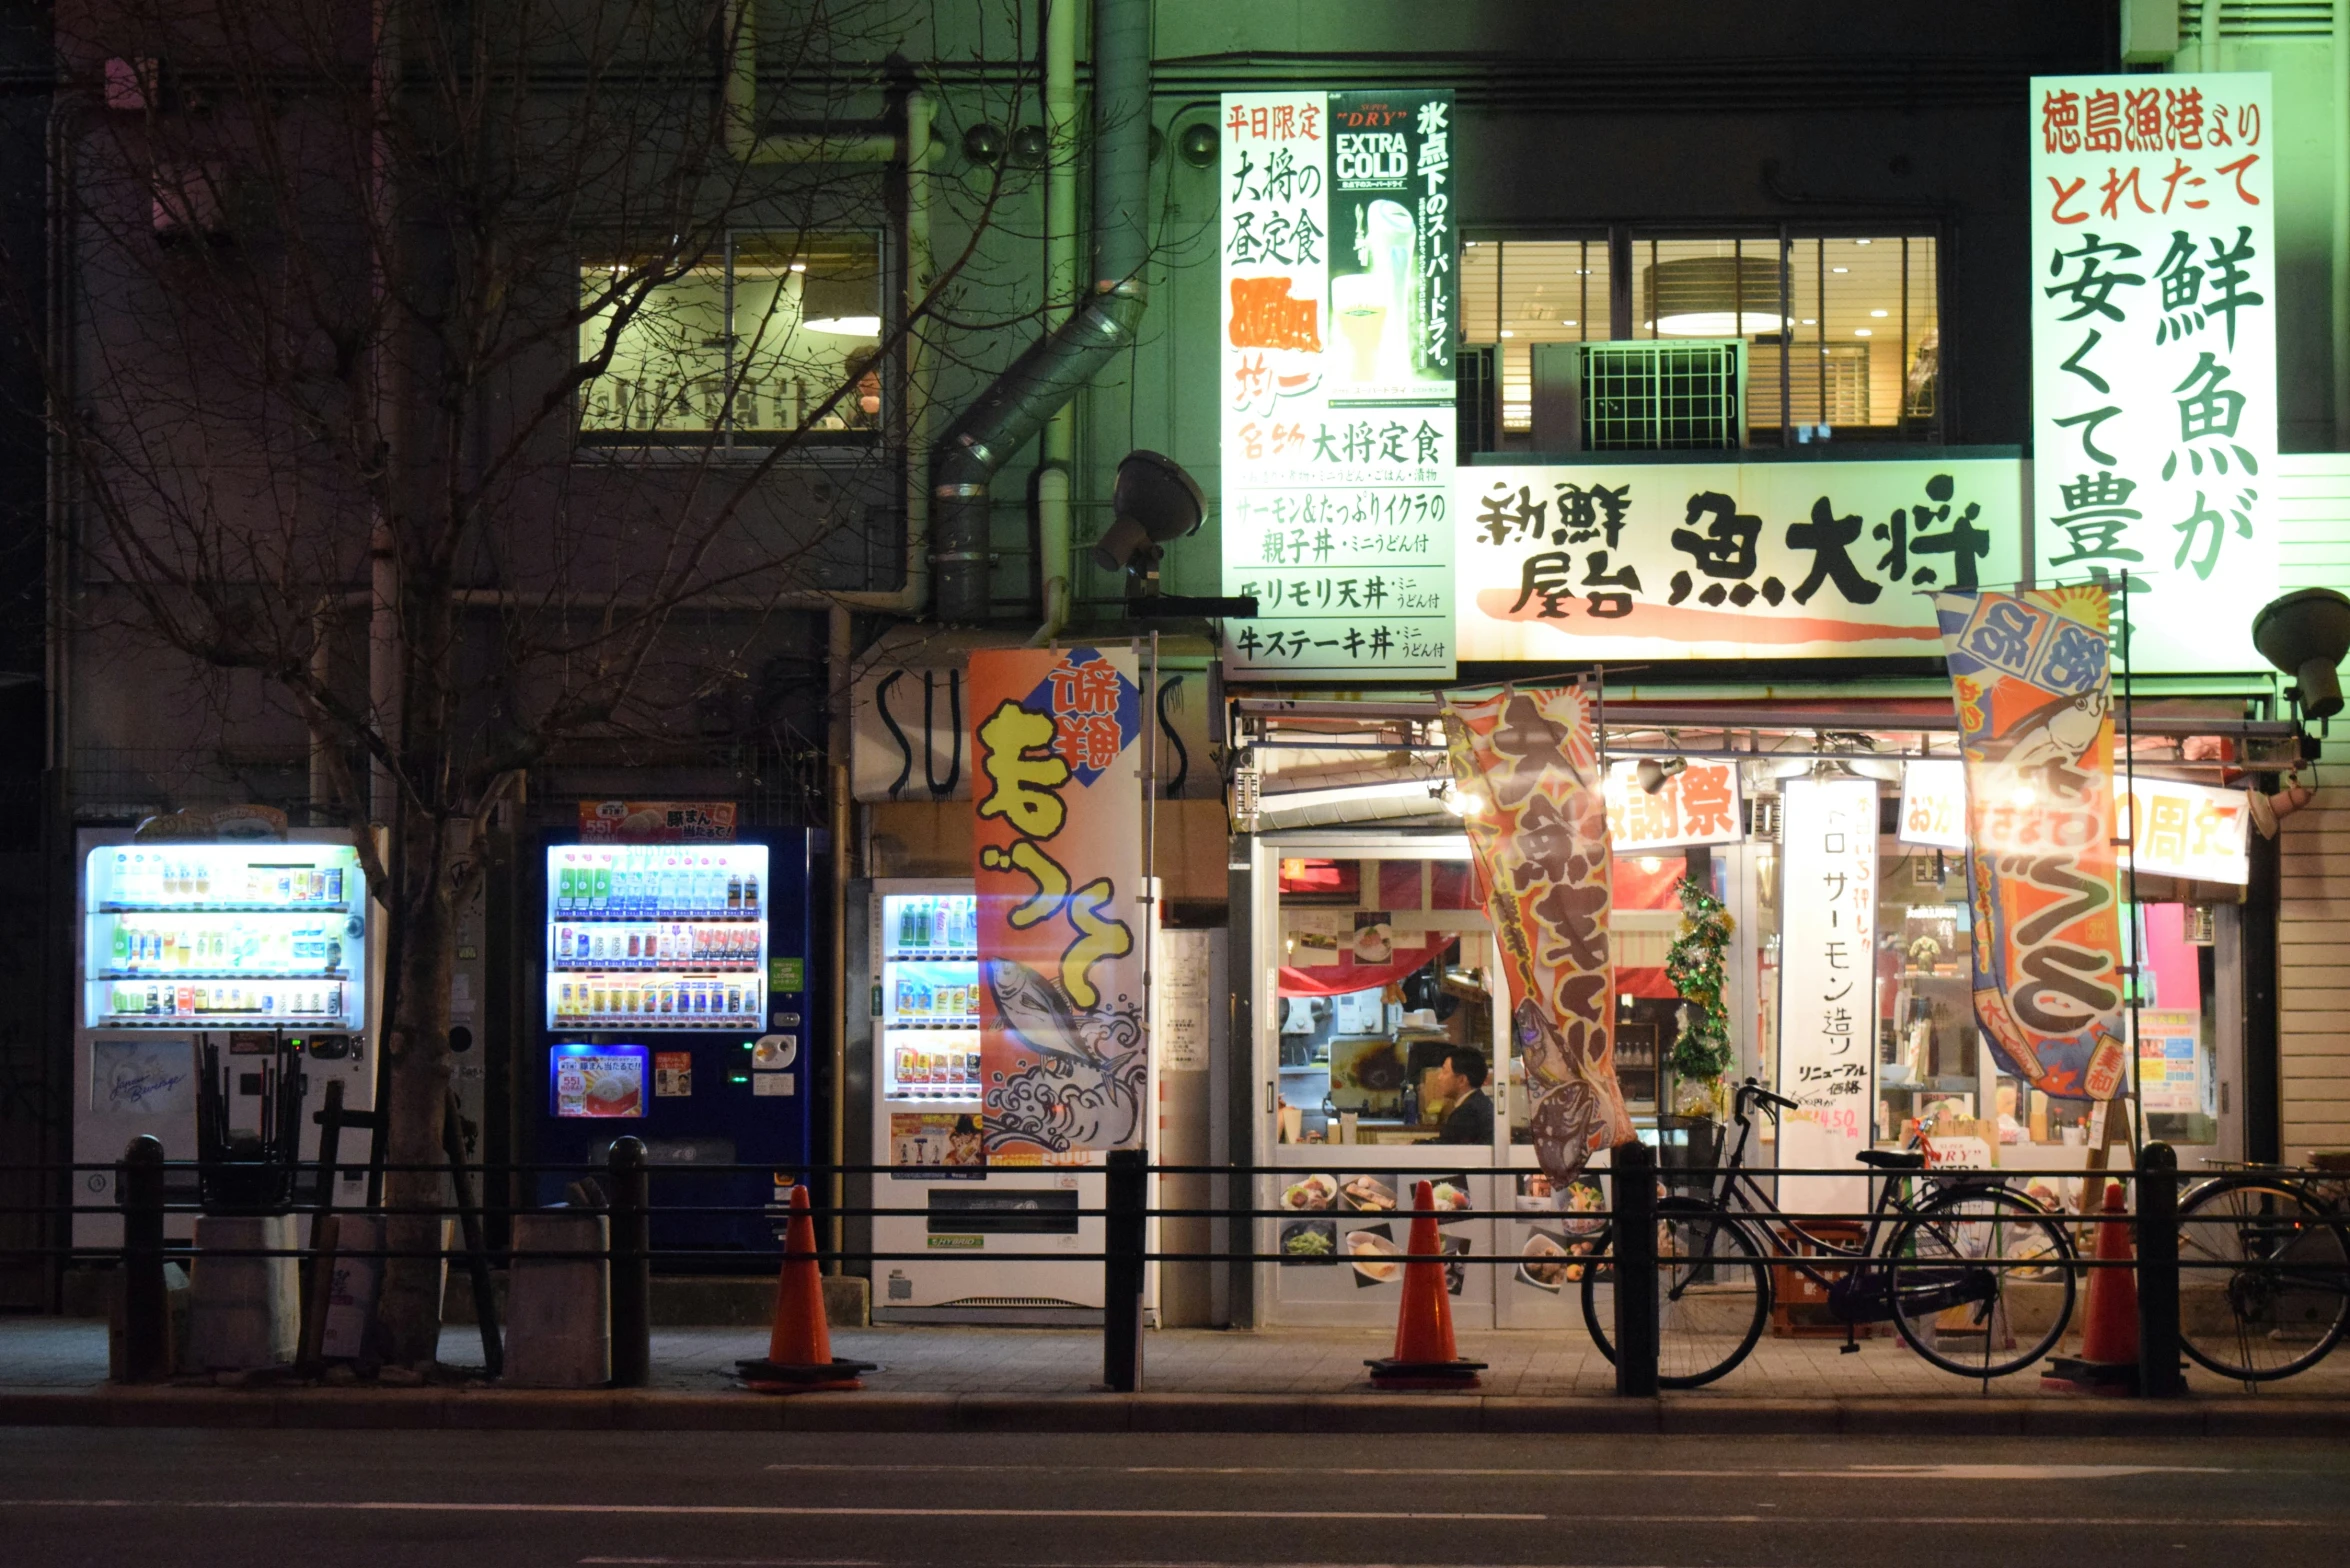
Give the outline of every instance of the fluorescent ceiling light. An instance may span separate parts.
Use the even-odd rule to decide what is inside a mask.
[[[1431,777],[1267,794],[1259,798],[1260,813],[1278,813],[1383,801],[1417,799],[1433,807],[1437,802],[1434,791],[1442,782],[1438,777]]]
[[[1861,338],[1868,338],[1874,335],[1871,329],[1861,328],[1863,329],[1855,329],[1854,336]]]
[[[802,324],[806,330],[816,333],[864,338],[879,337],[881,325],[879,315],[850,315],[835,317],[825,317],[806,320]]]
[[[1875,309],[1870,311],[1871,317],[1881,319],[1889,317],[1889,311],[1884,309]]]

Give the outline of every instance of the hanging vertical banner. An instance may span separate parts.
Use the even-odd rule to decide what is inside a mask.
[[[1617,1085],[1613,1059],[1614,979],[1610,949],[1611,860],[1604,797],[1588,695],[1579,688],[1503,692],[1485,700],[1446,708],[1446,728],[1456,785],[1478,803],[1464,818],[1502,954],[1512,1010],[1513,1041],[1524,1071],[1537,1158],[1555,1182],[1569,1179],[1596,1153],[1635,1137]]]
[[[1220,353],[1223,592],[1258,599],[1258,617],[1227,624],[1223,673],[1231,680],[1318,676],[1453,676],[1451,479],[1455,462],[1454,340],[1458,298],[1448,92],[1231,94],[1223,98]]]
[[[2275,202],[2278,140],[2267,73],[2034,78],[2031,101],[2035,580],[2109,583],[2128,570],[2136,628],[2129,654],[2137,671],[2265,670],[2248,637],[2253,612],[2275,592],[2279,559],[2273,477],[2277,446]]]
[[[1974,999],[1977,1018],[2006,1069],[2049,1095],[2107,1101],[2123,1086],[2127,1062],[2122,1023],[2121,940],[2115,872],[2115,807],[2107,591],[2100,586],[1945,595],[1935,598],[1955,694],[1966,777]]]
[[[970,669],[984,1129],[989,1164],[1082,1163],[1091,1152],[1140,1145],[1146,1066],[1139,896],[1143,834],[1138,762],[1143,706],[1133,654],[1083,648],[974,651]]]
[[[1855,1169],[1853,1176],[1795,1178],[1782,1183],[1782,1203],[1787,1208],[1822,1213],[1857,1212],[1868,1206],[1865,1178],[1853,1161],[1872,1141],[1874,1099],[1878,789],[1874,780],[1856,778],[1794,779],[1782,783],[1778,1090],[1800,1104],[1782,1120],[1778,1155],[1783,1168]]]

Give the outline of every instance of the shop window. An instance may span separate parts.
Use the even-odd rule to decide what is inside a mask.
[[[1480,1164],[1488,1151],[1499,1082],[1491,1067],[1496,976],[1484,914],[1476,904],[1465,860],[1288,858],[1279,861],[1279,955],[1276,978],[1278,1062],[1277,1140],[1284,1144],[1473,1143]],[[1470,1136],[1481,1122],[1486,1136]]]
[[[1669,237],[1633,234],[1621,249],[1626,276],[1611,278],[1611,245],[1605,237],[1467,242],[1461,254],[1461,333],[1466,362],[1485,366],[1498,388],[1498,415],[1484,449],[1525,448],[1534,431],[1535,356],[1544,345],[1611,339],[1611,282],[1620,283],[1623,334],[1638,340],[1736,340],[1746,343],[1743,392],[1747,445],[1807,444],[1819,440],[1940,441],[1941,381],[1938,244],[1931,235]]]
[[[760,444],[794,431],[826,443],[870,441],[882,425],[885,378],[881,355],[881,274],[878,242],[871,236],[732,236],[714,258],[644,292],[633,311],[628,260],[609,256],[585,256],[581,269],[583,320],[578,344],[583,360],[610,350],[609,362],[580,391],[581,439],[590,442]]]

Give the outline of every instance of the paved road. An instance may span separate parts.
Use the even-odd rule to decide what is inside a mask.
[[[2221,1442],[1650,1438],[1170,1437],[214,1432],[3,1429],[0,1448],[0,1560],[43,1568],[308,1563],[345,1568],[622,1568],[817,1568],[821,1565],[1531,1565],[1811,1565],[1834,1563],[2072,1568],[2097,1562],[2337,1566],[2350,1525],[2350,1445]]]

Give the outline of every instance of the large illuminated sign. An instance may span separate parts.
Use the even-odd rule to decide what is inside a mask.
[[[2267,74],[2035,77],[2030,97],[2036,581],[2042,585],[2130,579],[2130,665],[2139,671],[2265,670],[2249,639],[2250,617],[2277,589],[2275,312],[2277,308],[2274,227],[2278,135]]]
[[[1226,95],[1222,107],[1220,331],[1223,592],[1258,599],[1257,617],[1227,623],[1225,678],[1453,676],[1451,486],[1456,457],[1453,347],[1458,303],[1450,94],[1289,92]]]

